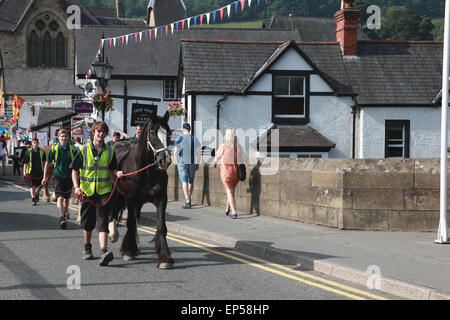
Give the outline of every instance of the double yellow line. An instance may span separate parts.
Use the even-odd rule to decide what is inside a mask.
[[[366,297],[378,300],[389,300],[385,298],[371,293],[370,292],[357,289],[329,280],[283,266],[279,264],[273,263],[263,259],[251,256],[234,250],[227,252],[221,251],[219,246],[201,241],[192,239],[178,235],[168,234],[167,239],[189,246],[210,252],[260,269],[312,286],[352,299],[359,300],[367,300]],[[143,232],[154,235],[157,229],[139,225],[137,229]]]
[[[337,282],[316,276],[275,263],[256,257],[251,256],[238,251],[232,250],[225,252],[217,245],[201,241],[170,233],[166,237],[171,240],[185,245],[193,247],[218,255],[270,272],[278,275],[287,278],[343,296],[356,300],[367,300],[367,298],[378,300],[388,300],[388,299],[370,292],[361,290],[341,284]],[[156,228],[138,225],[138,230],[145,233],[153,235],[156,233]],[[69,204],[69,208],[78,212],[78,208]]]

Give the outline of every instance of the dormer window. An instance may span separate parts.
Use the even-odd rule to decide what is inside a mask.
[[[59,23],[50,17],[49,13],[38,17],[32,28],[28,31],[27,40],[27,66],[30,67],[55,68],[63,68],[67,67],[67,40]]]

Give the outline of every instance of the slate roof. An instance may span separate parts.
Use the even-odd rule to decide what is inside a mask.
[[[253,29],[191,28],[193,29],[176,32],[172,35],[161,37],[159,32],[156,39],[152,35],[152,40],[144,40],[138,43],[130,43],[126,46],[118,45],[112,48],[107,45],[104,53],[109,59],[114,68],[112,77],[116,79],[126,77],[177,77],[179,72],[180,50],[180,39],[232,40],[255,41],[267,41],[296,39],[298,36],[296,32],[276,31],[271,31],[259,29]],[[83,27],[79,30],[75,30],[76,51],[77,59],[76,73],[80,78],[87,73],[99,47],[102,31],[106,37],[115,37],[150,29],[134,28],[102,28],[93,26],[91,27]]]
[[[274,16],[271,20],[263,22],[263,28],[270,30],[276,30],[297,31],[299,34],[300,41],[336,41],[336,23],[335,19],[331,18],[303,17],[299,16]],[[371,40],[360,28],[358,31],[358,39],[361,40]]]
[[[54,69],[5,69],[6,94],[31,95],[79,95],[82,91],[74,85],[74,75],[73,70],[67,69],[56,70]]]
[[[44,127],[50,126],[52,124],[69,119],[77,114],[69,108],[44,107],[40,109],[37,124],[32,129],[32,131],[36,131]]]
[[[3,31],[10,32],[14,32],[17,28],[30,7],[33,4],[34,0],[2,0],[0,3],[0,32]]]
[[[150,0],[147,10],[153,10],[155,18],[155,26],[161,26],[166,25],[173,22],[178,21],[186,17],[186,7],[182,0]]]
[[[286,148],[295,148],[296,151],[328,151],[337,145],[331,141],[314,129],[308,125],[296,126],[287,126],[273,125],[267,132],[266,134],[261,135],[257,140],[252,143],[253,147],[257,145],[258,150],[268,150],[271,145],[271,137],[272,129],[278,129],[279,135],[279,151],[281,152]]]
[[[335,43],[323,43],[297,42],[298,49],[305,54],[338,95],[355,95],[358,103],[363,106],[378,105],[431,105],[441,87],[442,67],[442,43],[417,42],[360,41],[357,56],[342,56],[339,45]],[[183,73],[186,79],[186,92],[242,94],[260,69],[279,49],[284,43],[262,43],[186,41],[182,43],[182,53]]]

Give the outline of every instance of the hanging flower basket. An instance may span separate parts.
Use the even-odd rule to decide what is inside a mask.
[[[186,110],[182,105],[184,104],[181,102],[174,102],[176,103],[169,104],[169,109],[168,107],[169,115],[172,116],[182,116],[186,115]]]
[[[99,93],[93,96],[92,101],[97,110],[105,113],[111,110],[114,110],[113,105],[113,103],[114,99],[108,94],[111,94],[111,91],[108,91],[108,93],[105,89],[102,93]]]

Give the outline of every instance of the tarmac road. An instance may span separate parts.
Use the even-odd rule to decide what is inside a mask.
[[[268,300],[327,300],[392,299],[396,298],[357,285],[329,278],[311,271],[304,271],[294,266],[261,259],[236,250],[220,247],[213,242],[195,239],[169,232],[169,244],[176,267],[170,270],[160,270],[156,268],[156,257],[150,240],[153,236],[154,228],[140,226],[142,253],[135,261],[123,261],[119,255],[120,241],[109,246],[115,257],[108,267],[99,267],[97,232],[93,236],[93,252],[97,259],[92,261],[81,260],[83,243],[81,227],[74,223],[75,217],[73,210],[66,230],[59,230],[55,204],[40,201],[37,206],[32,206],[29,194],[26,189],[0,182],[0,299],[77,300],[113,299],[124,300]],[[122,227],[118,229],[122,237],[126,229]]]

